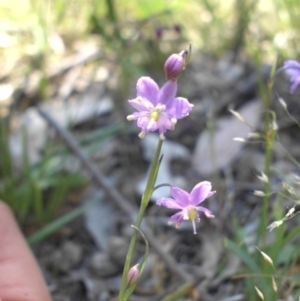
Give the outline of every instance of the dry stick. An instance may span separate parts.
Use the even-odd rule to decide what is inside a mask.
[[[76,140],[70,132],[58,125],[52,117],[44,111],[39,108],[36,109],[42,117],[55,129],[58,134],[64,141],[68,147],[78,158],[81,162],[84,167],[89,171],[93,179],[116,204],[123,211],[128,214],[130,218],[133,225],[137,216],[137,209],[126,199],[111,185],[106,177],[98,170],[94,166],[91,162],[82,151],[79,146]],[[166,264],[171,271],[179,276],[182,280],[186,281],[190,281],[192,280],[191,276],[182,269],[170,254],[166,253],[160,246],[152,232],[146,224],[145,219],[143,222],[143,231],[153,249],[159,254]]]

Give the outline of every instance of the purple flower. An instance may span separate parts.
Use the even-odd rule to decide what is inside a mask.
[[[166,61],[164,67],[164,69],[167,79],[177,79],[177,78],[185,67],[185,63],[187,54],[187,51],[182,51],[181,53],[177,54],[172,54]]]
[[[168,80],[160,90],[155,81],[148,77],[141,77],[137,83],[137,98],[128,101],[139,112],[135,112],[131,115],[127,116],[127,120],[137,120],[137,124],[141,129],[142,131],[139,135],[140,139],[144,137],[146,133],[158,130],[160,134],[160,139],[164,139],[164,133],[168,130],[174,130],[177,120],[188,116],[193,106],[193,105],[189,103],[187,99],[179,97],[175,97],[177,90],[177,82],[173,80]]]
[[[193,226],[194,234],[196,234],[196,228],[195,221],[199,223],[200,219],[197,211],[202,211],[209,218],[214,218],[214,216],[210,210],[204,207],[198,206],[202,202],[216,193],[215,191],[211,191],[211,182],[205,181],[197,184],[193,189],[190,194],[187,192],[175,186],[171,186],[171,194],[173,198],[161,198],[156,201],[156,204],[161,206],[161,205],[171,209],[177,209],[181,211],[171,216],[169,224],[176,222],[176,228],[179,228],[183,220],[192,220]]]
[[[290,93],[294,93],[300,83],[300,63],[294,60],[289,60],[284,62],[284,69],[286,72],[290,77],[291,85],[290,89]]]
[[[136,264],[136,265],[130,268],[127,275],[127,284],[130,285],[134,284],[137,280],[140,275],[139,266],[139,264]]]

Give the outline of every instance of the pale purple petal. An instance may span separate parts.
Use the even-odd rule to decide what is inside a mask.
[[[152,103],[146,99],[145,99],[141,97],[138,97],[134,99],[128,101],[130,105],[131,105],[136,109],[139,111],[144,111],[151,112],[151,109],[152,111],[154,107]]]
[[[179,203],[175,200],[171,198],[161,198],[156,201],[156,203],[157,205],[166,207],[172,209],[183,209],[183,208],[180,203]]]
[[[176,222],[177,226],[179,227],[182,222],[184,219],[184,215],[182,211],[180,212],[179,212],[171,216],[170,219],[171,222]]]
[[[141,77],[138,81],[136,86],[137,92],[137,96],[147,99],[155,106],[157,103],[158,96],[159,92],[159,88],[155,81],[149,77]]]
[[[212,212],[208,209],[204,207],[198,206],[196,207],[195,207],[197,211],[205,212],[203,213],[209,218],[214,218],[214,216]]]
[[[177,82],[173,80],[168,80],[163,86],[160,90],[158,96],[158,103],[167,105],[168,102],[173,100],[175,98],[177,90]]]
[[[203,181],[205,182],[201,182],[195,186],[191,192],[190,197],[190,204],[194,206],[195,206],[202,202],[207,198],[211,196],[216,192],[214,192],[211,191],[211,183],[207,181]]]
[[[164,112],[162,112],[160,118],[157,122],[159,125],[159,130],[160,134],[164,134],[166,131],[167,130],[174,130],[175,126],[175,125]]]
[[[143,131],[146,133],[158,130],[159,129],[159,125],[158,122],[157,122],[152,119],[151,119],[147,116],[148,117],[143,117],[138,119],[137,124],[142,130]]]
[[[133,116],[135,120],[139,118],[146,117],[149,119],[149,112],[145,111],[140,111],[142,112],[135,112],[131,115]]]
[[[189,115],[189,114],[193,107],[193,105],[189,103],[187,99],[179,97],[178,97],[171,100],[167,103],[167,107],[166,112],[173,118],[177,119],[181,119]]]
[[[154,131],[158,129],[158,124],[155,120],[151,119],[150,119],[148,124],[147,127],[147,131]]]
[[[287,74],[291,77],[290,79],[292,86],[291,84],[290,91],[291,93],[295,92],[295,91],[300,83],[300,63],[294,60],[289,60],[284,62],[284,68]]]
[[[292,76],[300,76],[300,63],[294,60],[288,60],[284,62],[284,68],[289,75]]]
[[[295,92],[297,88],[300,83],[300,75],[296,78],[291,78],[291,80],[292,84],[290,88],[290,92],[293,93]]]
[[[188,206],[189,204],[189,194],[185,191],[175,186],[172,186],[171,189],[171,194],[172,196],[180,206],[180,208],[184,208]]]

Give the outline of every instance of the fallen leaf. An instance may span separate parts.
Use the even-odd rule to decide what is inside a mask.
[[[244,144],[240,142],[233,141],[233,139],[237,137],[246,139],[247,135],[251,130],[248,125],[242,122],[234,116],[229,116],[218,121],[216,124],[214,133],[211,129],[207,129],[199,136],[192,159],[193,165],[192,165],[195,171],[204,176],[208,176],[221,169],[229,165],[236,157],[242,149]],[[237,111],[243,118],[244,120],[254,128],[258,125],[261,108],[260,101],[256,99],[245,105],[241,109]]]

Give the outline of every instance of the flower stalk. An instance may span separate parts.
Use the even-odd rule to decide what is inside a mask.
[[[159,139],[154,159],[152,163],[148,180],[145,191],[142,197],[141,204],[138,215],[135,225],[138,228],[140,228],[143,216],[152,194],[155,184],[160,163],[160,156],[161,148],[164,140]],[[135,230],[131,239],[124,267],[119,295],[119,301],[126,301],[128,296],[125,296],[125,293],[127,285],[127,276],[130,268],[134,250],[136,243],[138,232],[139,231]]]

